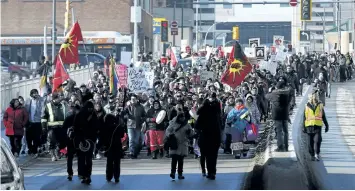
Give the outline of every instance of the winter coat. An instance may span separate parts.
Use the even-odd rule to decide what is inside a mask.
[[[45,98],[43,97],[39,97],[41,98],[37,99],[36,106],[36,110],[34,115],[34,119],[35,120],[31,121],[31,104],[33,103],[33,99],[27,99],[25,103],[25,108],[29,116],[29,120],[30,122],[39,123],[41,122],[41,117],[43,110],[43,109],[45,106]]]
[[[5,112],[3,118],[4,125],[6,129],[5,134],[5,135],[9,136],[16,135],[23,136],[24,134],[24,128],[28,121],[28,114],[26,110],[22,107],[17,108],[15,109],[11,107],[8,107]]]
[[[171,134],[174,133],[177,140],[178,146],[177,150],[175,150],[169,149],[169,154],[171,155],[175,155],[186,156],[188,155],[189,139],[189,138],[193,136],[193,132],[191,127],[190,125],[186,123],[182,124],[184,126],[181,128],[176,132],[174,131],[177,129],[182,125],[176,122],[177,118],[176,116],[174,119],[170,121],[169,125],[165,133],[166,138],[167,137]]]
[[[266,98],[270,101],[271,107],[271,119],[276,120],[288,120],[289,118],[289,107],[291,98],[290,89],[288,88],[284,88],[282,89],[278,89],[266,95]]]
[[[219,147],[221,142],[222,136],[222,130],[221,126],[222,121],[221,116],[221,110],[220,103],[216,101],[214,102],[204,103],[202,107],[198,109],[197,114],[199,116],[197,120],[195,125],[195,129],[199,132],[199,136],[198,143],[202,153],[208,154],[210,152],[214,152],[216,148],[217,150]]]
[[[246,99],[251,96],[253,100],[252,104],[251,102],[250,104],[247,100],[245,106],[247,107],[250,113],[251,118],[251,122],[255,124],[259,124],[260,123],[260,119],[261,115],[258,107],[256,101],[256,97],[255,97],[251,95],[247,95]]]
[[[134,128],[141,129],[143,124],[145,120],[146,114],[144,107],[141,104],[137,103],[134,105],[129,105],[125,110],[125,115],[128,115],[127,126],[127,128]]]
[[[101,129],[99,136],[99,145],[103,145],[101,146],[107,150],[105,151],[109,151],[121,153],[122,151],[122,144],[121,140],[124,136],[124,126],[120,125],[120,119],[114,116],[114,115],[109,114],[105,116],[104,124],[102,128]]]
[[[166,123],[168,122],[168,116],[166,115],[164,120],[159,124],[156,123],[156,119],[160,111],[162,111],[162,109],[159,109],[157,110],[153,108],[152,108],[148,110],[147,115],[147,119],[148,129],[151,130],[165,130]]]
[[[229,113],[234,107],[235,104],[231,104],[233,105],[229,105],[225,106],[224,111],[224,115],[225,113],[223,121],[226,121],[227,117]],[[224,133],[226,134],[230,134],[230,129],[231,127],[227,124],[225,124],[225,126]]]

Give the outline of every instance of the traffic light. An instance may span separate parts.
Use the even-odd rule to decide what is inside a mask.
[[[239,40],[239,28],[240,27],[237,26],[233,27],[233,37],[232,35],[233,40]]]
[[[301,9],[300,13],[301,11],[301,21],[311,21],[312,17],[312,0],[301,0],[300,9]]]
[[[70,0],[66,0],[66,5],[65,20],[64,25],[65,29],[69,29],[71,17],[70,19]]]
[[[161,21],[161,42],[168,42],[168,27],[169,27],[168,25],[168,21]]]

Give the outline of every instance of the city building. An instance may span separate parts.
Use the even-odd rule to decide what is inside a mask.
[[[131,7],[134,1],[128,0],[71,0],[71,5],[74,9],[74,16],[79,22],[85,38],[84,32],[89,30],[91,35],[96,31],[100,31],[100,37],[91,36],[86,43],[87,51],[100,52],[107,54],[113,54],[120,58],[120,51],[132,51],[133,31],[133,25],[130,20],[131,16]],[[10,52],[10,60],[16,59],[13,55],[12,51],[17,51],[17,55],[23,58],[36,61],[43,52],[43,46],[38,45],[41,41],[37,39],[36,44],[32,51],[31,37],[44,37],[44,26],[48,26],[48,37],[50,37],[52,22],[52,0],[1,0],[1,29],[2,51]],[[138,35],[140,51],[148,52],[152,51],[153,35],[152,25],[153,19],[152,13],[153,9],[153,0],[139,0],[139,4],[142,8],[141,17],[142,22],[138,24]],[[56,7],[56,24],[58,39],[60,40],[64,34],[64,16],[66,9],[66,0],[57,0]],[[61,42],[57,42],[58,50]],[[111,34],[106,37],[102,34]],[[10,39],[10,37],[16,37],[16,39]],[[48,43],[52,43],[49,38]],[[104,49],[108,51],[101,51]],[[51,51],[48,45],[49,51]]]
[[[160,40],[161,36],[160,35],[160,30],[153,31],[153,41],[154,47],[153,45],[154,52],[158,52],[163,53],[166,47],[170,46],[169,42],[173,43],[171,44],[177,46],[182,46],[181,40],[187,41],[187,44],[190,45],[193,43],[193,39],[192,30],[194,26],[193,24],[194,22],[193,18],[194,14],[192,7],[192,0],[154,0],[153,7],[153,15],[155,19],[159,20],[163,19],[168,21],[169,25],[168,38],[168,43],[162,44]],[[170,25],[172,21],[176,21],[178,24],[178,35],[171,35],[171,30]],[[154,26],[154,29],[161,28],[158,26]],[[161,24],[158,21],[157,25]]]
[[[323,51],[327,49],[325,49],[326,43],[324,40],[325,35],[326,31],[327,31],[337,26],[336,19],[336,10],[334,6],[334,3],[319,3],[315,0],[313,1],[312,10],[312,21],[307,21],[303,24],[305,24],[305,29],[310,31],[311,33],[311,45],[309,49],[311,50],[318,51]]]
[[[194,26],[195,26],[193,31],[194,41],[194,48],[196,45],[196,29],[197,31],[197,39],[198,47],[204,46],[207,45],[213,45],[214,41],[214,35],[213,37],[214,32],[216,29],[216,14],[215,9],[216,5],[212,4],[198,5],[194,4],[193,7],[194,12],[194,16],[191,18],[194,18]],[[199,0],[197,1],[200,2],[213,2],[216,0]],[[197,14],[197,22],[196,19],[196,12]],[[193,1],[195,2],[198,0]],[[198,26],[197,28],[195,27]]]
[[[296,35],[293,34],[302,26],[294,21],[295,9],[300,9],[297,7],[291,7],[288,3],[282,4],[249,4],[254,0],[240,0],[237,2],[241,2],[245,4],[231,4],[215,5],[215,15],[216,29],[215,34],[219,36],[227,35],[225,41],[227,44],[232,41],[232,28],[235,26],[239,26],[239,42],[244,46],[249,46],[249,38],[260,38],[260,44],[263,45],[269,46],[273,44],[273,36],[276,35],[284,36],[284,43],[296,45],[295,40]],[[222,44],[222,40],[220,38],[216,38],[216,44],[218,45]],[[232,1],[220,0],[215,0],[219,2],[230,2]]]

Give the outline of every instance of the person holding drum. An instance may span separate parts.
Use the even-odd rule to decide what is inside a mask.
[[[157,156],[159,152],[160,154],[161,159],[164,155],[164,136],[165,132],[164,131],[168,121],[167,114],[165,110],[163,110],[158,100],[154,100],[156,101],[153,101],[153,107],[148,110],[147,112],[147,116],[146,120],[149,134],[149,142],[150,150],[152,154],[152,159],[157,159]]]

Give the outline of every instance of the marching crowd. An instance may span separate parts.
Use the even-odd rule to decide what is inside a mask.
[[[120,163],[127,153],[129,158],[137,159],[145,146],[152,159],[167,157],[171,158],[171,167],[170,178],[175,179],[177,170],[178,179],[184,179],[183,172],[184,157],[191,154],[200,160],[202,175],[213,181],[216,177],[216,168],[218,153],[221,146],[226,154],[233,154],[236,159],[246,155],[249,149],[242,147],[232,147],[233,143],[255,143],[261,123],[269,119],[274,121],[277,138],[278,151],[288,151],[288,130],[289,114],[295,105],[295,97],[302,94],[303,83],[313,84],[319,98],[318,102],[325,104],[325,98],[331,96],[331,83],[337,81],[342,82],[352,79],[354,64],[351,56],[338,53],[334,54],[293,54],[283,63],[279,64],[275,75],[254,65],[252,70],[245,78],[241,85],[234,89],[229,88],[221,83],[219,79],[227,66],[226,59],[213,56],[205,63],[185,69],[179,66],[173,69],[159,62],[151,61],[151,67],[155,75],[154,86],[146,92],[135,94],[125,87],[119,88],[116,95],[110,94],[109,80],[103,71],[95,71],[91,80],[86,84],[77,85],[72,79],[62,85],[63,91],[41,97],[36,89],[29,91],[31,99],[25,100],[21,97],[13,98],[3,117],[6,133],[10,140],[12,151],[16,157],[23,153],[36,158],[39,154],[49,152],[53,162],[65,156],[67,160],[68,181],[73,179],[73,160],[77,155],[78,165],[78,175],[83,183],[91,184],[92,159],[107,158],[106,173],[107,181],[119,182],[120,174]],[[197,77],[202,70],[213,71],[216,77],[203,82]],[[319,150],[310,146],[310,155],[319,154]],[[318,144],[321,139],[311,142],[311,144]],[[305,133],[315,134],[306,129]]]

